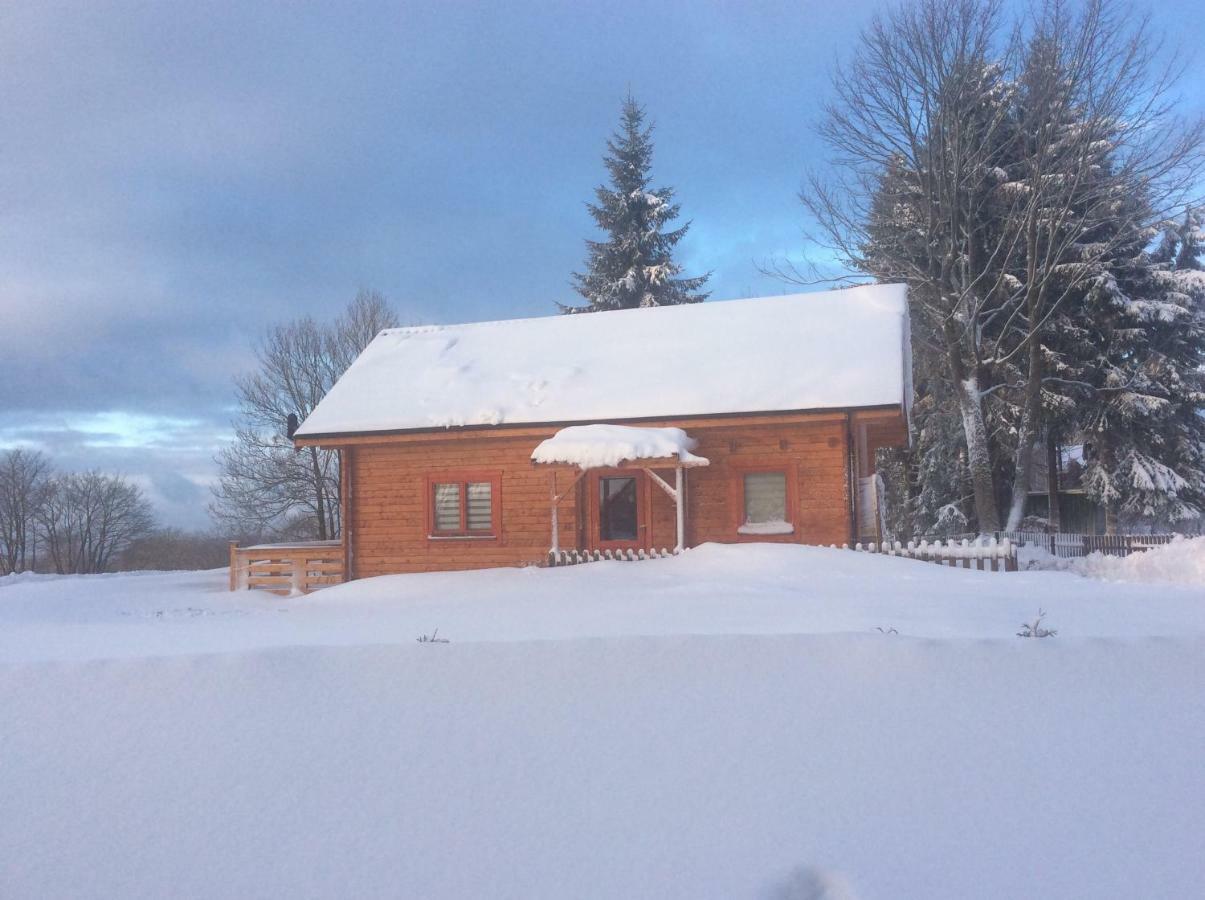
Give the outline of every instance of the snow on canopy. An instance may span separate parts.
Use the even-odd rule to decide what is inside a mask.
[[[694,466],[707,465],[708,460],[691,452],[698,442],[681,429],[673,427],[646,428],[605,424],[564,427],[552,437],[541,442],[532,453],[531,458],[536,463],[569,464],[584,469],[617,466],[620,462],[650,459],[676,459],[679,464]]]
[[[594,422],[657,417],[864,407],[906,404],[911,396],[906,288],[902,285],[865,285],[838,291],[458,325],[386,329],[375,338],[297,430],[299,436],[488,425]]]

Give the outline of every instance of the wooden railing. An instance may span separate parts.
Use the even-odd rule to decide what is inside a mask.
[[[234,542],[230,542],[230,566],[229,587],[231,591],[248,589],[268,591],[280,595],[305,594],[322,587],[340,583],[344,580],[342,543],[337,540],[279,544],[270,544],[240,547]]]
[[[677,555],[677,551],[663,548],[646,550],[574,550],[550,551],[544,564],[551,567],[558,567],[610,560],[623,561],[634,561],[650,559],[667,558]]]

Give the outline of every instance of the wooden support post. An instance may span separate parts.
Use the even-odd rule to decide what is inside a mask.
[[[297,595],[305,593],[306,583],[308,579],[306,570],[308,561],[303,554],[287,558],[291,569],[291,594]]]
[[[559,552],[559,538],[558,499],[556,487],[556,472],[554,469],[551,474],[551,553],[556,554]]]
[[[236,551],[238,546],[238,541],[229,541],[229,591],[234,591],[238,589],[237,555]]]
[[[677,541],[675,552],[681,553],[685,548],[684,469],[680,465],[675,468],[675,483],[676,529]]]

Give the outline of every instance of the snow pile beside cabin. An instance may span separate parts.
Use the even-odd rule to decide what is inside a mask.
[[[1089,577],[1128,582],[1185,584],[1205,587],[1205,537],[1179,538],[1169,543],[1123,557],[1109,556],[1096,552],[1082,558],[1069,560],[1069,569]]]
[[[911,401],[906,288],[901,285],[867,285],[831,292],[459,325],[388,329],[376,337],[298,429],[297,437],[501,424],[583,423],[659,417],[894,406]]]
[[[648,428],[603,424],[567,427],[540,443],[532,453],[532,461],[539,463],[572,465],[585,469],[618,466],[621,462],[654,459],[676,460],[678,464],[693,466],[707,465],[709,461],[691,452],[698,443],[682,429],[673,427]]]

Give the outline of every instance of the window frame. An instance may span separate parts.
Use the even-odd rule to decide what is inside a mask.
[[[424,503],[427,531],[428,542],[455,541],[498,542],[501,537],[501,471],[472,471],[456,470],[446,472],[428,473],[424,480]],[[438,530],[435,523],[435,486],[442,484],[458,484],[460,503],[460,527],[455,530]],[[467,526],[468,508],[467,490],[470,483],[488,483],[491,487],[491,509],[490,526],[488,530],[469,530]]]
[[[732,540],[739,542],[798,542],[800,534],[798,496],[798,478],[796,460],[775,460],[730,462],[730,529]],[[741,533],[739,529],[745,524],[745,475],[758,473],[780,473],[784,475],[786,495],[785,502],[786,522],[792,526],[791,531],[777,534],[755,534]]]

